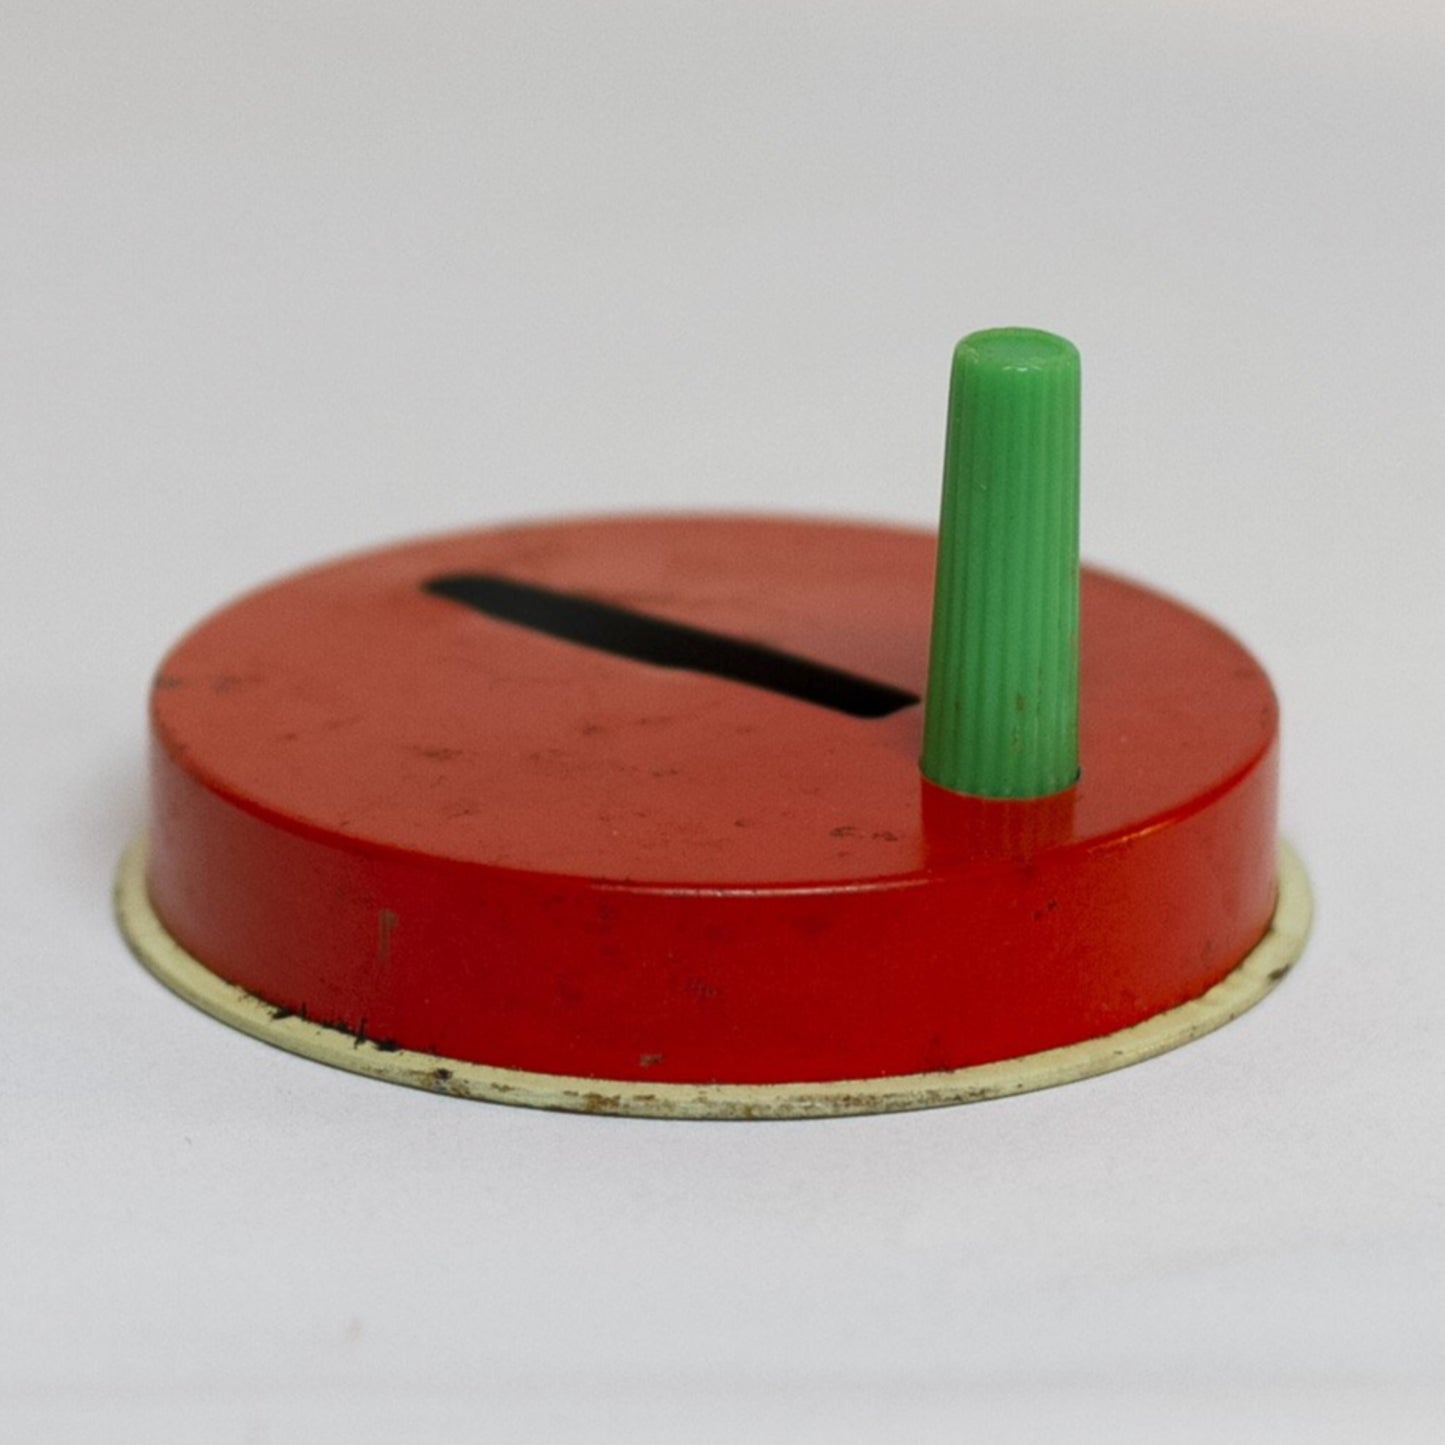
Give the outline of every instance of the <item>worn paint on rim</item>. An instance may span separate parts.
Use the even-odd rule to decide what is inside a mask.
[[[782,1119],[882,1113],[968,1103],[1052,1087],[1124,1067],[1178,1047],[1219,1028],[1256,1004],[1285,977],[1303,952],[1314,911],[1310,885],[1302,863],[1289,844],[1280,843],[1278,901],[1266,935],[1233,972],[1199,998],[1114,1034],[1014,1059],[949,1071],[872,1079],[773,1084],[659,1084],[551,1075],[490,1066],[377,1044],[278,1010],[213,973],[170,936],[151,906],[145,885],[146,843],[141,836],[123,854],[116,883],[116,911],[124,935],[140,961],[173,992],[220,1021],[275,1046],[331,1066],[394,1083],[454,1096],[543,1109],[641,1117],[711,1119]]]

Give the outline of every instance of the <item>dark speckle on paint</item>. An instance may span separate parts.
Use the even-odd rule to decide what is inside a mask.
[[[384,968],[390,963],[392,955],[392,941],[399,923],[399,915],[391,909],[383,908],[379,912],[378,931],[377,964]]]
[[[353,1048],[359,1048],[363,1045],[368,1045],[378,1051],[388,1053],[400,1051],[401,1045],[393,1038],[371,1038],[367,1032],[367,1019],[363,1017],[355,1030],[350,1030],[340,1024],[328,1024],[322,1026],[351,1035],[353,1042]]]
[[[821,910],[800,915],[795,926],[804,938],[815,939],[826,935],[835,925],[833,915],[826,910]]]

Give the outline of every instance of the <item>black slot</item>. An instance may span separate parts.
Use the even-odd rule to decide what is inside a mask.
[[[526,627],[552,637],[643,663],[719,677],[817,705],[858,718],[883,718],[920,701],[915,694],[763,645],[661,619],[595,600],[489,574],[452,574],[424,583],[424,591],[462,604],[496,620]]]

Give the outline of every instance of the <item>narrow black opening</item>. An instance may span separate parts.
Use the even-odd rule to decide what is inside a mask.
[[[489,574],[452,574],[424,583],[425,592],[462,604],[493,619],[533,629],[548,636],[648,664],[706,674],[763,689],[860,718],[881,718],[919,702],[915,694],[757,643],[742,640],[635,612],[618,606]]]

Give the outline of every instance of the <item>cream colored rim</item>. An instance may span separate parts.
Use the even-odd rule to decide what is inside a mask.
[[[1111,1035],[1014,1059],[949,1071],[887,1078],[765,1085],[649,1083],[542,1074],[490,1066],[401,1049],[388,1049],[295,1016],[277,1017],[273,1006],[216,976],[172,939],[151,906],[145,886],[146,844],[141,837],[123,855],[116,884],[116,910],[123,933],[139,959],[165,986],[220,1021],[275,1046],[337,1068],[438,1093],[543,1109],[647,1117],[737,1119],[824,1117],[909,1110],[980,1101],[1056,1086],[1130,1065],[1188,1043],[1239,1016],[1270,992],[1301,957],[1314,911],[1308,876],[1293,849],[1281,842],[1277,907],[1265,937],[1232,973],[1198,999]]]

